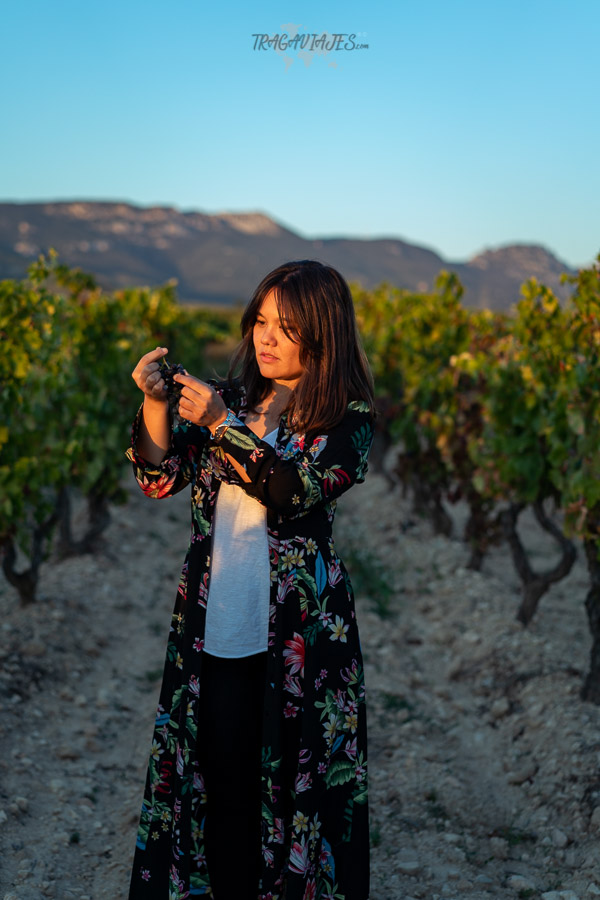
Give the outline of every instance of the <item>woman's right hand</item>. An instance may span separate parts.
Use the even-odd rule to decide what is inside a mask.
[[[167,348],[161,347],[157,347],[155,350],[143,355],[132,372],[132,377],[138,387],[146,396],[159,401],[167,402],[167,395],[165,389],[165,383],[159,369],[158,360],[168,352]]]

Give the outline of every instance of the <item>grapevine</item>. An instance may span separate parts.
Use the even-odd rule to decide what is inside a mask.
[[[0,336],[3,351],[0,355],[0,556],[5,577],[18,591],[22,604],[35,601],[40,567],[51,551],[58,550],[61,556],[98,550],[103,531],[110,520],[110,505],[127,499],[122,483],[126,468],[124,454],[139,393],[131,377],[132,369],[148,347],[164,344],[186,358],[194,371],[202,371],[206,345],[231,339],[233,315],[178,305],[172,283],[158,288],[133,288],[106,294],[96,284],[93,277],[58,263],[54,250],[29,267],[27,280],[0,280]],[[88,511],[88,525],[77,533],[72,526],[72,494],[84,495]]]
[[[385,451],[393,449],[397,460],[390,470],[421,509],[429,512],[439,531],[448,531],[452,522],[445,505],[464,500],[468,515],[463,536],[470,549],[469,567],[479,568],[490,545],[504,536],[523,588],[519,620],[527,625],[549,585],[566,576],[574,560],[574,540],[583,542],[591,585],[585,600],[593,643],[590,668],[583,690],[584,698],[600,704],[600,256],[597,264],[575,275],[573,297],[563,305],[547,287],[530,279],[509,315],[464,308],[461,286],[454,275],[442,273],[433,292],[415,293],[384,284],[372,290],[352,289],[357,319],[374,373],[378,407],[377,433]],[[112,503],[123,500],[124,452],[139,394],[130,373],[148,347],[164,345],[198,374],[206,367],[206,345],[233,340],[239,315],[180,306],[172,282],[157,288],[131,288],[105,294],[91,276],[58,264],[54,252],[30,266],[26,281],[0,281],[0,547],[5,575],[26,603],[34,600],[40,566],[50,551],[52,534],[58,525],[62,553],[95,550]],[[552,570],[537,572],[517,531],[518,517],[527,507],[558,543],[561,556]],[[177,421],[181,386],[173,378],[185,368],[164,358],[159,364],[173,421]],[[89,529],[82,535],[71,534],[69,494],[76,490],[87,499],[90,512]],[[16,571],[17,547],[28,560],[29,569]]]

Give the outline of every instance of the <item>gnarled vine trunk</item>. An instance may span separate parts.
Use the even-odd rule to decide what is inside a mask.
[[[585,539],[584,544],[591,584],[585,600],[585,604],[592,638],[592,646],[590,654],[590,667],[581,691],[581,699],[600,705],[600,562],[598,558],[598,541],[593,539]]]
[[[576,547],[546,513],[541,499],[532,504],[535,516],[541,527],[555,538],[562,551],[561,558],[554,568],[542,573],[536,573],[531,566],[525,549],[517,531],[518,517],[527,504],[521,503],[513,503],[500,515],[515,567],[523,585],[523,598],[517,614],[517,619],[525,625],[529,624],[534,615],[541,597],[547,592],[551,585],[565,577],[570,572],[577,555]]]
[[[87,553],[93,553],[97,549],[98,539],[110,523],[111,518],[108,498],[101,491],[92,489],[87,496],[88,523],[85,533],[79,538],[73,537],[72,518],[72,508],[70,490],[66,485],[60,492],[58,506],[60,519],[58,551],[61,558]]]
[[[18,592],[21,605],[28,605],[35,602],[39,577],[39,570],[45,554],[44,549],[47,542],[58,519],[58,512],[56,509],[45,521],[34,528],[32,534],[29,558],[30,566],[21,572],[16,571],[17,552],[14,538],[7,536],[0,540],[0,548],[2,552],[2,569],[7,580]]]

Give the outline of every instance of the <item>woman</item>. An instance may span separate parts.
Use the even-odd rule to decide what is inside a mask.
[[[175,900],[205,894],[220,900],[367,900],[369,891],[369,848],[366,757],[366,710],[362,660],[351,585],[330,536],[338,496],[364,477],[373,433],[374,407],[371,374],[358,338],[351,293],[336,269],[305,259],[281,265],[261,281],[242,317],[242,342],[225,381],[205,383],[187,374],[174,376],[182,386],[178,417],[171,423],[158,361],[166,347],[144,355],[132,375],[145,396],[133,426],[131,447],[127,452],[142,490],[150,497],[164,498],[192,485],[192,534],[180,581],[168,647],[131,880],[130,899]]]

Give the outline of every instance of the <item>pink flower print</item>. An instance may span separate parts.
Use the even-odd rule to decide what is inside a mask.
[[[303,765],[308,763],[312,755],[312,751],[307,748],[305,748],[300,751],[298,759],[299,765]]]
[[[270,557],[272,564],[277,565],[278,556],[279,552],[279,542],[277,538],[270,533],[268,535],[268,544]]]
[[[334,586],[343,578],[338,558],[329,563],[328,568],[328,582],[330,586]]]
[[[286,657],[286,666],[291,666],[290,674],[294,675],[299,672],[302,678],[304,674],[305,645],[303,636],[295,632],[293,638],[285,641],[286,648],[283,652],[284,657]]]
[[[291,848],[289,862],[289,871],[299,874],[305,874],[309,867],[308,848],[303,837],[300,842],[294,842]]]
[[[281,603],[292,588],[294,584],[295,573],[292,571],[287,575],[283,581],[278,584],[277,593],[277,602]]]
[[[327,764],[324,762],[320,762],[318,765],[318,774],[325,774],[327,771]]]
[[[334,701],[337,707],[342,711],[345,709],[346,703],[346,693],[339,688],[334,695]]]
[[[320,678],[316,678],[314,683],[315,685],[315,689],[317,690],[321,687],[322,683],[321,679]]]
[[[328,674],[328,670],[326,668],[322,668],[320,672],[320,678],[324,679],[325,678],[326,678]]]
[[[286,674],[285,677],[284,690],[288,692],[297,697],[302,698],[304,695],[301,683],[297,677]]]
[[[289,701],[288,701],[283,711],[285,718],[296,717],[300,707],[295,706]]]
[[[298,793],[308,790],[311,786],[312,780],[310,773],[306,773],[297,775],[295,781],[295,791]]]
[[[151,877],[150,871],[148,869],[142,868],[141,869],[141,876],[144,881],[149,881]]]
[[[357,680],[358,672],[358,663],[356,659],[353,658],[351,668],[346,667],[346,668],[340,670],[340,675],[343,680],[347,683],[353,683]]]
[[[303,900],[316,900],[316,882],[313,878],[307,882],[305,890],[303,897]]]
[[[198,637],[195,637],[193,647],[195,651],[199,652],[203,650],[204,642],[204,640],[202,640]]]
[[[193,780],[193,786],[195,791],[202,793],[205,791],[205,785],[203,780],[203,776],[199,773],[194,773]]]
[[[176,867],[175,865],[172,865],[170,871],[170,881],[179,891],[182,889],[183,885]]]
[[[194,696],[199,696],[200,690],[200,686],[199,681],[196,675],[191,675],[190,678],[188,688],[190,693]]]
[[[319,615],[319,619],[325,627],[329,626],[332,621],[332,614],[326,611],[322,611]]]
[[[284,841],[283,822],[283,818],[276,817],[274,820],[273,825],[269,826],[269,835],[268,842],[271,843],[282,844]]]
[[[208,572],[205,572],[199,586],[198,597],[198,602],[202,607],[206,608],[206,600],[208,596]]]
[[[250,455],[250,457],[251,461],[255,462],[260,458],[264,456],[264,450],[261,448],[255,448]]]
[[[347,742],[345,748],[344,746],[344,751],[350,759],[355,759],[357,752],[357,739],[355,736],[351,741]]]
[[[281,786],[271,783],[267,790],[270,802],[274,804],[278,802],[279,791]]]

